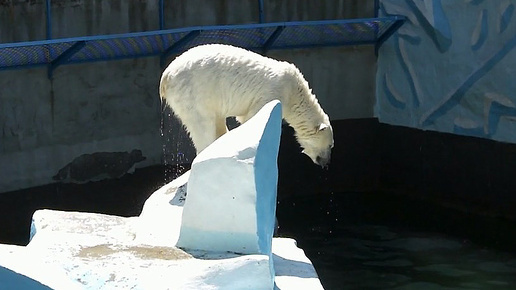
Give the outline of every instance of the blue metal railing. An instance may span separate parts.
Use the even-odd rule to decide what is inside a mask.
[[[265,23],[238,25],[202,26],[120,34],[52,39],[50,19],[50,0],[47,0],[47,40],[0,44],[0,70],[47,66],[50,79],[54,70],[61,65],[89,62],[153,56],[160,56],[163,66],[169,57],[195,46],[210,43],[220,43],[238,46],[265,54],[271,50],[369,44],[375,45],[376,49],[405,22],[405,17],[395,16],[358,19]],[[163,12],[163,0],[160,0],[160,28],[165,27]],[[263,1],[259,1],[260,21],[263,21]]]

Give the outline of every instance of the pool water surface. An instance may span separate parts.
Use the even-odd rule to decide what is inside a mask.
[[[514,225],[506,221],[465,214],[403,197],[377,193],[347,193],[335,194],[326,194],[285,199],[278,203],[278,217],[280,225],[279,235],[294,237],[313,263],[325,289],[516,289],[516,256],[515,229]]]

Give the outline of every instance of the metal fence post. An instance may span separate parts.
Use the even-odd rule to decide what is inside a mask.
[[[164,29],[164,2],[163,0],[159,0],[159,29],[162,30]]]
[[[259,23],[264,23],[265,19],[264,18],[264,1],[262,0],[258,0],[259,8],[258,6],[259,10]]]
[[[46,39],[48,40],[52,39],[52,34],[51,15],[51,0],[46,0]]]

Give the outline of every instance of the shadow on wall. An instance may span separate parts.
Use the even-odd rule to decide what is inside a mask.
[[[91,181],[97,181],[107,179],[119,178],[129,172],[130,173],[134,172],[135,164],[146,159],[142,154],[142,151],[136,149],[129,152],[98,152],[91,154],[84,154],[74,159],[74,160],[58,171],[56,175],[52,177],[54,181],[77,183],[85,183]]]

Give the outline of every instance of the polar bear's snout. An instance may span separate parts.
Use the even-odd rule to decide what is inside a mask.
[[[308,147],[301,152],[305,154],[315,163],[323,168],[327,168],[328,164],[330,163],[332,146],[328,146],[323,149],[310,148]]]
[[[298,140],[300,144],[303,149],[302,153],[306,154],[314,163],[324,168],[326,168],[330,161],[332,148],[334,147],[333,130],[330,124],[321,124],[318,128],[314,134],[308,135],[308,137],[298,136]]]
[[[315,163],[319,165],[323,168],[327,168],[330,162],[331,158],[331,148],[329,148],[327,152],[323,155],[317,156],[315,162]]]

